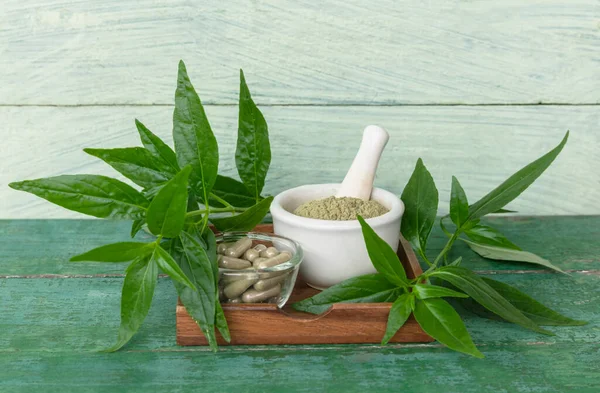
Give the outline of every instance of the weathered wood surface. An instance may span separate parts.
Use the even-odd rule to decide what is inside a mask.
[[[600,217],[520,218],[489,220],[525,249],[537,251],[563,268],[572,270],[572,276],[525,269],[520,265],[490,263],[483,273],[516,286],[549,306],[574,318],[588,320],[590,324],[580,327],[551,327],[557,336],[542,336],[509,324],[477,318],[468,313],[462,313],[468,328],[487,359],[480,360],[447,350],[436,343],[408,345],[270,346],[222,348],[216,355],[201,347],[185,348],[175,346],[175,317],[173,311],[177,296],[172,284],[167,277],[160,277],[152,309],[141,331],[123,351],[112,355],[93,352],[111,345],[117,333],[122,277],[114,274],[124,265],[96,263],[67,264],[66,259],[75,252],[109,241],[126,240],[128,227],[125,222],[53,220],[0,221],[0,347],[0,391],[21,392],[37,391],[54,392],[122,391],[127,392],[162,390],[166,391],[243,392],[267,390],[278,392],[304,391],[377,392],[417,391],[422,392],[480,392],[484,390],[503,392],[596,392],[600,382],[597,364],[600,357],[600,244],[598,240]],[[480,265],[481,261],[470,255],[464,263]],[[439,248],[438,232],[432,241]],[[67,274],[61,278],[50,274]]]
[[[65,276],[108,275],[113,276],[122,274],[126,265],[119,263],[69,263],[69,258],[93,248],[109,243],[127,240],[131,225],[130,221],[88,220],[0,220],[0,277],[12,276],[51,275]],[[497,228],[518,245],[547,259],[565,271],[584,271],[596,269],[600,264],[600,217],[594,216],[498,217],[486,218],[484,222]],[[524,263],[501,263],[481,258],[461,242],[457,242],[451,252],[451,256],[463,256],[463,265],[478,271],[538,271],[542,269],[535,265]],[[435,226],[428,243],[429,255],[438,255],[447,239],[438,226]],[[135,238],[140,241],[148,241],[152,238],[142,230]]]
[[[356,153],[364,125],[378,123],[388,128],[391,138],[379,166],[376,184],[397,193],[401,192],[411,173],[418,157],[422,157],[436,180],[440,193],[440,212],[447,212],[451,175],[458,176],[472,202],[478,199],[523,166],[557,145],[568,128],[572,131],[569,143],[554,164],[537,182],[509,207],[523,214],[600,214],[600,155],[596,152],[600,142],[600,106],[571,106],[439,107],[268,107],[263,109],[269,123],[273,158],[265,192],[274,194],[291,187],[309,183],[341,181]],[[0,132],[6,135],[0,148],[3,169],[0,173],[0,218],[73,218],[82,216],[52,205],[36,197],[9,189],[5,185],[11,181],[73,173],[118,174],[101,161],[84,153],[82,147],[117,147],[141,145],[132,119],[139,118],[152,130],[171,143],[172,107],[94,107],[76,108],[0,107]],[[221,168],[224,173],[235,175],[234,156],[237,127],[237,107],[208,107],[207,112],[220,144]]]
[[[432,0],[425,2],[340,0],[324,2],[270,1],[250,2],[241,0],[192,2],[180,0],[141,3],[134,0],[100,0],[73,2],[57,0],[3,0],[0,22],[0,104],[50,105],[111,104],[172,104],[177,60],[184,58],[207,103],[232,103],[237,101],[238,68],[244,68],[261,104],[337,104],[522,103],[600,103],[600,29],[598,18],[600,6],[596,0],[550,0],[534,2],[517,0],[495,1]]]

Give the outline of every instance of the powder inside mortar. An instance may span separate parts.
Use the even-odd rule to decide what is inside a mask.
[[[310,201],[303,204],[294,211],[295,215],[311,218],[327,220],[355,220],[357,214],[366,219],[379,216],[388,212],[388,209],[383,206],[378,202],[373,200],[365,201],[359,198],[345,197],[338,198],[333,196],[327,198]]]

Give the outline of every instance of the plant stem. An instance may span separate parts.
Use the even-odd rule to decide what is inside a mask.
[[[186,217],[191,217],[204,214],[211,213],[226,212],[230,212],[234,213],[236,212],[241,213],[239,212],[243,212],[248,209],[246,208],[238,208],[231,206],[231,208],[228,207],[224,208],[217,208],[203,209],[191,211],[186,213]]]
[[[423,275],[427,275],[430,272],[436,269],[439,262],[446,254],[451,248],[453,244],[457,239],[460,234],[460,228],[457,228],[457,229],[447,242],[446,244],[440,253],[436,258],[433,263],[430,267]]]
[[[421,249],[419,249],[418,252],[422,259],[426,262],[428,266],[432,266],[432,264],[429,260],[425,254],[425,252]]]
[[[227,208],[233,213],[236,212],[236,208],[230,204],[230,203],[218,196],[211,192],[210,195],[210,197],[214,199],[216,201],[222,204]]]

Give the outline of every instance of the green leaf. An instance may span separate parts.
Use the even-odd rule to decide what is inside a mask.
[[[224,312],[218,300],[215,303],[215,324],[218,330],[225,341],[229,343],[231,341],[231,337],[227,322],[225,316]]]
[[[148,209],[146,220],[150,231],[156,235],[161,235],[165,237],[176,237],[181,231],[185,223],[188,195],[187,191],[188,177],[190,174],[191,166],[187,166],[172,179],[167,183],[162,188],[153,199]]]
[[[524,315],[513,305],[490,286],[482,279],[469,270],[461,267],[451,266],[446,266],[430,273],[428,277],[436,277],[450,283],[468,295],[484,307],[505,319],[511,322],[536,332],[549,335],[553,335],[553,333],[540,327]]]
[[[160,159],[171,167],[174,174],[180,171],[175,152],[157,136],[153,133],[143,124],[139,120],[135,119],[135,123],[139,133],[143,145],[152,155]]]
[[[517,213],[517,211],[516,211],[505,209],[501,208],[503,209],[498,209],[498,210],[491,213],[492,214],[500,214],[513,213]]]
[[[326,289],[314,296],[293,304],[292,307],[297,310],[315,314],[321,314],[331,307],[335,303],[368,303],[387,302],[394,301],[402,293],[402,289],[391,283],[381,274],[370,274],[348,279],[339,284]]]
[[[274,197],[267,197],[245,211],[237,215],[218,218],[209,218],[216,228],[223,232],[230,231],[250,231],[258,224],[259,224],[268,212],[272,201]]]
[[[469,229],[464,231],[467,236],[476,243],[494,246],[516,250],[522,250],[518,246],[514,244],[504,236],[504,235],[494,228],[483,224],[479,224]]]
[[[162,270],[165,273],[175,281],[192,289],[195,290],[195,286],[185,274],[181,269],[174,259],[164,249],[157,245],[156,246],[152,254],[151,260],[157,264]]]
[[[31,193],[67,209],[100,218],[129,219],[143,218],[149,202],[143,195],[130,186],[118,180],[103,176],[95,175],[62,175],[54,177],[10,183],[11,188]]]
[[[157,281],[158,271],[156,264],[147,257],[136,259],[127,271],[123,285],[121,303],[121,322],[118,335],[117,343],[105,351],[113,352],[125,345],[138,330],[147,315],[151,305]]]
[[[166,164],[156,158],[147,149],[140,147],[132,147],[128,148],[104,149],[97,149],[87,148],[83,149],[86,153],[101,159],[136,184],[142,187],[147,188],[158,186],[166,182],[172,177],[175,172]]]
[[[568,140],[569,132],[567,132],[559,145],[543,156],[523,168],[514,174],[499,186],[469,207],[469,220],[480,218],[487,214],[497,211],[516,198],[536,180],[552,163],[561,151]]]
[[[587,322],[569,318],[545,306],[531,297],[514,287],[502,282],[485,277],[481,277],[484,281],[523,313],[527,317],[539,325],[546,326],[575,326],[586,325]]]
[[[464,190],[460,184],[457,178],[453,176],[452,179],[451,193],[450,206],[450,215],[451,219],[455,225],[459,228],[466,222],[469,215],[469,207],[467,197]]]
[[[560,268],[554,265],[549,261],[529,252],[512,249],[498,247],[482,244],[464,239],[460,239],[468,244],[471,249],[482,257],[495,260],[512,261],[530,263],[540,265],[554,270],[565,274]]]
[[[431,299],[417,300],[415,306],[414,312],[415,318],[425,332],[442,344],[453,350],[461,352],[479,358],[485,357],[478,350],[474,344],[462,320],[459,315],[452,306],[442,299],[436,298]]]
[[[401,229],[404,238],[410,242],[413,247],[421,253],[425,253],[427,240],[435,221],[438,205],[438,192],[433,179],[431,175],[424,165],[422,160],[419,158],[413,173],[410,178],[402,194],[401,198],[405,205],[405,211],[402,218]]]
[[[240,70],[239,120],[237,145],[235,154],[237,170],[241,180],[253,196],[257,203],[260,199],[260,195],[264,186],[265,179],[270,165],[271,155],[267,124],[262,114],[252,99],[244,77],[243,71]]]
[[[256,202],[254,195],[250,194],[245,185],[237,180],[226,176],[218,175],[212,190],[213,194],[223,199],[232,205],[238,207],[252,207]],[[211,200],[210,205],[216,207],[222,207],[225,206],[216,201]]]
[[[468,298],[469,296],[463,293],[452,290],[444,287],[427,284],[415,284],[413,287],[413,292],[418,299],[425,299],[432,298],[449,297]]]
[[[69,260],[72,262],[90,261],[97,262],[124,262],[133,260],[137,258],[145,256],[151,253],[153,248],[153,243],[129,242],[120,242],[102,246],[76,256],[74,256]]]
[[[219,159],[217,142],[209,123],[199,97],[191,83],[183,61],[180,61],[179,66],[177,87],[175,95],[175,107],[173,117],[173,137],[179,165],[183,167],[191,164],[193,170],[190,176],[190,185],[197,195],[202,196],[204,203],[208,206],[208,196],[217,177]]]
[[[456,259],[447,266],[460,266],[460,265],[462,261],[462,257],[459,257]]]
[[[134,238],[136,235],[142,228],[145,222],[145,218],[141,218],[133,221],[130,233],[131,238]]]
[[[381,342],[382,345],[386,345],[389,341],[405,323],[409,317],[412,310],[411,303],[414,302],[413,295],[409,293],[405,293],[396,299],[396,300],[392,305],[389,315],[385,334]]]
[[[408,287],[408,280],[403,267],[396,253],[391,246],[378,236],[374,231],[364,220],[360,215],[356,215],[361,226],[364,239],[368,253],[372,263],[376,270],[385,276],[390,282],[402,287]]]
[[[195,284],[197,290],[193,290],[174,281],[179,296],[186,309],[202,330],[213,350],[217,348],[215,332],[215,317],[216,310],[215,301],[217,290],[213,268],[213,264],[208,256],[207,252],[197,240],[186,232],[182,232],[179,236],[182,247],[182,253],[175,253],[174,258],[187,277]]]

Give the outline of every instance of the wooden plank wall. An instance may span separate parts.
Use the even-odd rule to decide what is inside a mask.
[[[266,192],[275,193],[298,184],[339,181],[354,156],[363,126],[373,123],[385,126],[392,135],[378,173],[377,184],[400,193],[418,157],[422,157],[436,179],[440,193],[440,212],[447,211],[451,174],[459,177],[472,201],[484,194],[513,172],[558,143],[567,128],[572,131],[571,140],[553,167],[511,207],[524,214],[600,214],[600,3],[596,0],[493,1],[489,0],[368,1],[354,0],[316,2],[292,0],[249,1],[213,1],[165,0],[146,2],[131,0],[3,0],[0,13],[0,218],[62,218],[79,216],[5,187],[10,181],[69,173],[97,173],[115,175],[113,170],[81,152],[81,147],[113,147],[139,144],[133,122],[136,116],[163,138],[170,140],[172,105],[178,59],[185,59],[192,79],[202,97],[220,143],[223,172],[234,174],[233,157],[237,119],[238,69],[244,68],[250,88],[269,122],[274,156]]]

